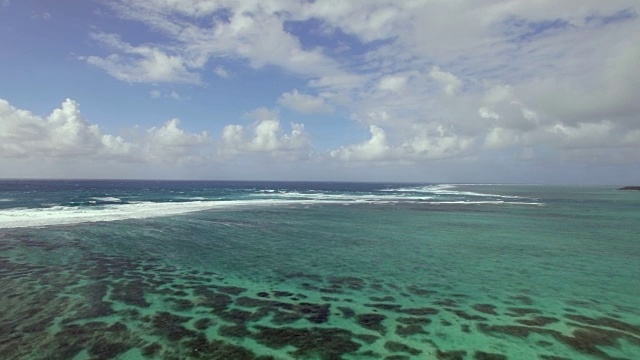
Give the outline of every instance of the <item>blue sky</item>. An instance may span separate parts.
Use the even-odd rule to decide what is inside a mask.
[[[439,1],[324,1],[140,0],[86,1],[0,0],[0,159],[1,177],[164,178],[496,182],[593,183],[640,183],[640,101],[640,47],[629,34],[640,33],[639,4],[633,0],[579,0],[530,2],[525,0]]]

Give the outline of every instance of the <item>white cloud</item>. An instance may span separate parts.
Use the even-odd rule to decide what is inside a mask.
[[[174,90],[171,91],[166,93],[162,93],[159,89],[154,89],[150,91],[149,96],[153,99],[168,98],[179,101],[181,100],[185,100],[185,98],[176,91]]]
[[[489,131],[485,138],[483,146],[488,149],[500,149],[516,145],[521,142],[520,136],[517,132],[512,130],[499,127],[495,127]],[[529,156],[531,156],[530,148],[529,150]]]
[[[612,139],[612,131],[614,131],[614,125],[608,121],[604,121],[599,123],[582,123],[572,126],[560,123],[552,125],[546,128],[547,133],[551,135],[553,140],[566,147],[574,147],[583,148],[588,147],[609,146]]]
[[[504,102],[508,101],[513,95],[513,87],[509,85],[501,84],[495,84],[497,85],[490,86],[485,95],[484,96],[484,101],[488,104],[493,105]]]
[[[370,139],[364,142],[347,146],[342,146],[335,150],[330,151],[330,156],[346,161],[397,161],[412,162],[448,158],[465,153],[472,145],[473,139],[456,135],[441,125],[432,128],[423,126],[414,129],[414,135],[407,141],[396,147],[390,145],[385,130],[375,125],[370,125],[370,131],[371,135]]]
[[[0,158],[56,159],[62,161],[74,159],[97,159],[118,162],[143,162],[180,163],[201,160],[200,148],[209,142],[209,135],[205,132],[194,134],[188,133],[179,128],[179,119],[172,119],[162,126],[148,129],[142,139],[136,142],[128,141],[120,136],[103,133],[98,125],[89,123],[82,114],[78,103],[70,99],[66,99],[59,108],[55,109],[45,118],[34,115],[28,111],[18,109],[10,105],[8,101],[0,99]]]
[[[230,74],[229,73],[223,66],[219,65],[218,65],[214,68],[213,72],[217,75],[222,78],[229,78]]]
[[[378,85],[378,89],[385,91],[388,91],[396,93],[401,93],[407,84],[408,80],[406,76],[400,75],[388,75],[380,79]]]
[[[205,131],[198,133],[188,133],[179,128],[180,123],[179,119],[174,118],[168,121],[162,126],[157,128],[153,127],[147,130],[145,142],[148,156],[153,160],[160,161],[172,160],[176,162],[197,162],[202,160],[202,155],[198,151],[199,147],[206,144],[210,141],[210,135]]]
[[[278,104],[302,113],[337,110],[335,117],[348,113],[350,118],[370,128],[371,138],[359,144],[332,144],[332,158],[363,161],[415,161],[466,156],[488,150],[515,148],[512,154],[525,154],[531,159],[541,147],[551,154],[569,156],[589,153],[578,149],[607,147],[609,152],[631,153],[627,148],[637,146],[640,81],[640,48],[629,34],[640,33],[640,5],[636,0],[500,1],[396,1],[386,0],[327,2],[281,1],[119,0],[109,3],[121,17],[145,24],[166,41],[128,43],[113,35],[97,33],[92,38],[107,46],[111,53],[83,58],[119,79],[130,82],[199,82],[202,72],[227,77],[229,72],[219,64],[233,62],[250,70],[275,67],[296,84],[297,89],[273,97]],[[290,145],[292,136],[307,141],[307,136],[294,135],[296,126],[286,135],[277,116],[256,119],[254,125],[228,125],[223,133],[224,153],[276,153]]]
[[[283,156],[291,158],[303,158],[308,156],[310,151],[310,144],[303,124],[292,123],[290,133],[284,133],[282,129],[279,121],[275,113],[264,108],[256,109],[252,114],[256,121],[249,127],[234,124],[225,126],[222,133],[221,144],[219,152],[224,155],[235,155],[243,153],[267,153],[276,156]]]
[[[451,73],[440,70],[439,66],[434,66],[430,72],[429,75],[442,86],[445,93],[450,96],[455,94],[458,91],[462,84],[461,80]]]
[[[278,100],[278,103],[286,107],[301,113],[328,112],[332,111],[332,107],[326,103],[324,98],[307,94],[299,93],[297,89],[295,89],[291,92],[284,92]]]
[[[45,118],[34,115],[27,111],[18,109],[10,105],[8,101],[0,99],[0,146],[2,157],[51,158],[74,157],[101,157],[108,158],[121,156],[124,152],[134,152],[135,145],[127,143],[122,138],[102,133],[98,126],[88,123],[80,112],[78,103],[70,99],[66,99],[62,105]]]
[[[386,160],[393,155],[392,150],[388,144],[385,131],[381,128],[375,125],[371,125],[369,130],[371,134],[371,138],[367,141],[361,143],[339,148],[330,152],[331,156],[347,161],[380,160]]]
[[[494,111],[486,107],[481,107],[478,111],[478,113],[482,118],[489,119],[499,120],[502,117]]]
[[[119,52],[104,57],[94,56],[81,57],[81,59],[92,65],[102,68],[112,76],[120,80],[128,82],[169,82],[200,83],[199,74],[189,71],[190,66],[181,55],[171,55],[159,48],[147,45],[133,46],[120,40],[117,35],[101,33],[96,33],[91,36],[96,40]]]

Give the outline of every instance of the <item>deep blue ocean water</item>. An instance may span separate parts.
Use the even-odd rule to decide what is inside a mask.
[[[75,181],[0,180],[0,353],[3,359],[256,359],[384,359],[640,359],[640,192],[617,190],[613,187],[512,185],[270,182]]]

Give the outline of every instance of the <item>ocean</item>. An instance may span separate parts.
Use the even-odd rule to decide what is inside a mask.
[[[544,359],[640,359],[640,191],[619,191],[614,187],[517,185],[280,182],[0,180],[0,352],[2,359]]]

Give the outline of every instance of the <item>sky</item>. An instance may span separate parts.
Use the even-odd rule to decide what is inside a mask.
[[[374,181],[588,184],[640,184],[640,40],[640,2],[636,0],[355,0],[351,1],[241,0],[0,0],[0,178],[67,178]]]

